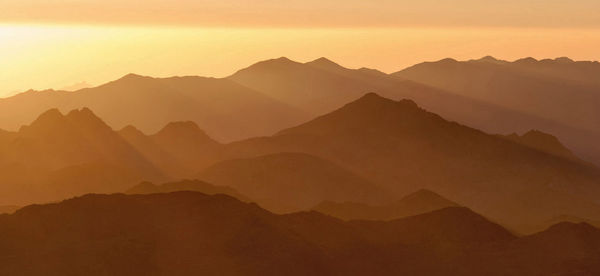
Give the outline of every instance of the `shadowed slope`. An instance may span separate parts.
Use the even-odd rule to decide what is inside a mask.
[[[595,168],[548,154],[444,119],[437,115],[423,110],[410,100],[392,101],[371,93],[335,111],[296,127],[285,130],[272,137],[251,139],[227,145],[221,159],[256,156],[276,152],[303,152],[329,160],[398,194],[404,194],[422,188],[435,190],[481,212],[485,215],[516,227],[521,224],[564,213],[593,218],[600,218],[600,208],[596,202],[596,196],[600,194],[600,172]],[[537,198],[534,207],[530,198]]]
[[[353,202],[335,202],[329,201],[323,202],[313,208],[313,210],[329,215],[346,220],[390,220],[415,215],[429,212],[448,207],[458,206],[456,203],[452,202],[429,190],[420,190],[406,196],[399,200],[389,204],[383,205],[370,205]]]
[[[579,155],[590,161],[600,164],[600,149],[595,141],[600,139],[600,83],[597,76],[600,71],[600,63],[588,62],[575,62],[564,59],[538,61],[531,58],[511,62],[499,62],[476,61],[460,62],[448,59],[435,62],[422,63],[403,70],[392,75],[402,79],[408,79],[449,91],[453,93],[530,115],[519,120],[510,122],[513,129],[508,129],[492,121],[483,120],[476,124],[469,120],[460,121],[478,128],[503,133],[524,132],[530,129],[538,129],[556,135]],[[555,123],[544,123],[534,119],[536,117]]]
[[[110,192],[119,191],[132,184],[145,179],[152,180],[163,180],[166,176],[119,135],[93,114],[91,110],[86,108],[79,110],[74,110],[65,115],[61,114],[57,109],[52,109],[42,114],[30,125],[24,126],[8,140],[0,144],[0,178],[2,193],[1,203],[20,204],[51,201],[91,192]]]
[[[206,169],[197,176],[200,178],[219,185],[232,187],[253,199],[267,209],[279,212],[299,211],[307,209],[324,200],[371,202],[384,202],[389,199],[384,190],[366,180],[323,159],[303,153],[279,153],[275,154],[245,159],[236,159],[220,162]]]
[[[7,129],[14,129],[30,122],[40,113],[50,108],[58,108],[64,111],[88,106],[116,130],[131,124],[145,132],[152,133],[171,121],[191,120],[197,123],[218,139],[231,140],[269,134],[287,126],[298,123],[308,118],[301,112],[274,100],[261,93],[245,87],[226,79],[194,77],[153,78],[130,74],[118,80],[96,87],[79,90],[75,92],[55,91],[30,91],[5,99],[0,99],[0,127]]]
[[[180,191],[191,191],[198,192],[209,195],[219,194],[223,194],[231,196],[241,201],[249,201],[246,197],[240,194],[233,188],[222,186],[217,186],[198,180],[183,180],[181,181],[165,183],[158,185],[148,182],[144,182],[132,187],[125,192],[128,194],[143,194],[164,193],[168,193]]]
[[[561,157],[571,160],[576,161],[582,161],[576,156],[567,148],[555,137],[549,134],[536,130],[532,130],[520,136],[514,133],[510,135],[504,136],[508,139],[515,142],[550,154]]]
[[[557,225],[544,232],[520,239],[513,236],[508,231],[465,208],[452,207],[425,214],[388,222],[366,221],[344,222],[315,212],[275,215],[252,204],[246,204],[224,195],[210,196],[194,192],[178,192],[166,194],[136,195],[89,195],[55,204],[28,206],[11,215],[0,215],[0,273],[10,275],[81,275],[184,275],[207,274],[233,275],[505,275],[572,275],[567,273],[591,273],[600,268],[595,255],[600,247],[598,230],[585,225]],[[561,252],[551,249],[559,244],[570,251]],[[534,257],[526,255],[536,250],[540,251]]]

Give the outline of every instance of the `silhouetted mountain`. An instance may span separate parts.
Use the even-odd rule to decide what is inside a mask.
[[[132,187],[125,192],[128,194],[143,194],[164,193],[168,193],[180,191],[194,191],[209,195],[222,194],[231,196],[241,201],[250,201],[245,197],[232,188],[223,186],[217,186],[198,180],[183,180],[181,181],[164,183],[159,185],[154,184],[150,182],[144,182]]]
[[[0,168],[2,172],[0,179],[3,183],[0,201],[6,204],[21,204],[51,201],[92,192],[114,192],[146,179],[151,180],[163,180],[167,177],[127,142],[88,109],[74,110],[65,115],[61,114],[57,109],[52,109],[42,114],[31,124],[23,127],[9,139],[0,144]]]
[[[168,124],[162,129],[150,137],[154,142],[177,160],[186,168],[192,170],[196,169],[201,165],[197,164],[199,156],[210,154],[218,148],[220,144],[211,138],[193,122],[189,121],[185,122],[173,122]]]
[[[354,69],[345,68],[326,58],[321,58],[304,64],[284,58],[280,58],[260,62],[239,71],[228,78],[245,86],[253,88],[290,105],[295,106],[309,114],[316,116],[329,112],[369,92],[376,92],[381,95],[394,99],[410,98],[426,103],[428,108],[443,110],[452,105],[453,110],[463,108],[492,112],[494,109],[471,100],[462,98],[441,90],[407,80],[402,80],[378,71],[366,68]],[[460,114],[462,111],[454,111]]]
[[[18,206],[9,205],[7,206],[0,206],[0,214],[11,214],[15,212],[17,210],[21,208]]]
[[[399,195],[423,188],[437,191],[481,212],[487,216],[518,229],[519,225],[564,213],[595,219],[600,217],[600,208],[595,200],[600,193],[600,173],[596,168],[547,154],[493,135],[488,134],[444,119],[437,115],[423,110],[410,100],[392,101],[371,93],[337,110],[302,125],[282,131],[275,136],[251,139],[227,145],[219,157],[224,160],[233,158],[250,157],[279,152],[303,152],[329,160]],[[533,206],[531,198],[537,198]]]
[[[147,195],[89,195],[53,204],[28,206],[11,215],[0,215],[0,275],[189,275],[204,274],[237,275],[501,275],[593,275],[600,267],[597,261],[599,230],[587,225],[557,225],[544,232],[523,238],[516,238],[506,230],[465,208],[452,207],[425,214],[388,222],[366,221],[344,222],[315,212],[275,215],[259,208],[254,204],[243,203],[225,195],[210,196],[195,192],[177,192]]]
[[[34,120],[37,115],[51,108],[58,108],[62,111],[85,107],[89,107],[115,129],[119,129],[131,124],[148,133],[154,133],[166,124],[174,121],[191,120],[200,125],[217,139],[230,140],[268,134],[310,118],[301,112],[287,105],[272,99],[259,92],[240,85],[227,79],[220,79],[196,77],[153,78],[130,74],[120,79],[97,87],[84,89],[72,92],[50,90],[46,91],[29,91],[10,98],[0,99],[0,128],[11,130],[15,129]]]
[[[505,137],[510,140],[523,145],[554,155],[568,159],[576,161],[581,159],[576,156],[567,148],[555,137],[549,134],[536,130],[532,130],[520,136],[514,133],[506,136]]]
[[[313,210],[345,220],[389,220],[421,214],[449,207],[457,206],[459,205],[431,191],[423,189],[410,194],[397,201],[384,205],[371,205],[353,202],[339,202],[326,201],[319,204]]]
[[[375,202],[384,202],[390,199],[386,192],[381,188],[358,176],[326,160],[303,153],[279,153],[275,154],[244,159],[234,159],[221,162],[209,167],[199,174],[198,178],[220,185],[232,187],[251,198],[267,209],[276,212],[285,212],[305,210],[324,200],[340,201]]]
[[[530,57],[513,62],[461,62],[447,59],[436,62],[428,62],[419,64],[403,70],[392,75],[401,79],[407,79],[449,91],[455,94],[507,109],[523,114],[519,120],[489,118],[478,111],[472,112],[472,117],[476,119],[448,117],[483,130],[500,133],[524,132],[534,128],[544,132],[554,134],[578,155],[589,161],[600,164],[600,148],[595,141],[600,140],[600,93],[600,82],[597,77],[600,73],[600,62],[577,62],[564,58],[552,60],[536,60]]]

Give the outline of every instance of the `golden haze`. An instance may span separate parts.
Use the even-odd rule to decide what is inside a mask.
[[[30,89],[58,89],[83,81],[96,85],[113,80],[131,72],[151,76],[194,75],[224,77],[257,61],[282,56],[301,61],[307,61],[325,56],[348,67],[366,66],[388,72],[393,72],[423,61],[438,60],[447,57],[462,59],[478,58],[487,55],[510,60],[531,56],[538,58],[551,58],[567,55],[576,60],[596,60],[600,58],[596,50],[600,47],[600,32],[595,29],[579,29],[473,28],[435,28],[431,27],[409,28],[299,28],[295,29],[273,28],[221,28],[81,25],[0,25],[0,81],[2,85],[0,96],[5,96]]]

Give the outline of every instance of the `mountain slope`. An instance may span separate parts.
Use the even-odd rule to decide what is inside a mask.
[[[481,117],[477,123],[468,119],[460,121],[478,128],[499,133],[524,132],[531,129],[537,129],[556,135],[579,155],[600,165],[600,149],[595,142],[600,138],[600,92],[600,84],[597,80],[597,72],[600,72],[600,62],[574,62],[566,59],[548,60],[537,60],[528,58],[512,62],[491,62],[483,60],[461,62],[450,59],[423,63],[407,68],[392,75],[400,79],[407,79],[446,90],[459,95],[512,110],[517,113],[528,114],[520,120],[513,121],[508,125],[511,129]],[[541,118],[547,122],[540,122]],[[473,117],[479,116],[473,113]]]
[[[582,161],[576,156],[567,148],[555,137],[549,134],[536,130],[531,130],[520,136],[514,133],[506,136],[505,137],[510,140],[515,142],[550,154],[568,159],[575,161]]]
[[[126,194],[143,194],[164,193],[168,193],[180,191],[191,191],[198,192],[209,195],[220,194],[228,195],[242,201],[249,201],[246,197],[240,194],[233,188],[221,186],[217,186],[198,180],[181,180],[183,181],[165,183],[158,185],[148,182],[143,182],[130,188],[126,192]]]
[[[234,159],[221,162],[211,166],[198,174],[198,178],[220,185],[232,187],[253,199],[266,209],[278,212],[285,212],[305,210],[324,200],[343,201],[376,202],[384,202],[389,199],[384,190],[366,180],[351,173],[326,160],[306,154],[298,153],[277,153],[274,154],[245,159]]]
[[[416,215],[430,212],[448,207],[454,207],[459,205],[431,191],[423,189],[408,195],[397,201],[384,205],[371,205],[353,202],[335,202],[329,201],[323,202],[313,208],[313,210],[345,220],[389,220]]]
[[[485,215],[516,227],[520,224],[559,214],[566,213],[594,219],[600,216],[600,211],[595,196],[600,194],[600,173],[596,168],[561,158],[446,120],[435,114],[425,111],[409,100],[393,101],[371,93],[337,110],[302,125],[282,131],[275,136],[248,140],[229,144],[219,158],[224,159],[255,156],[278,152],[303,152],[329,160],[399,195],[423,188],[437,191],[481,212]],[[537,198],[536,205],[532,206],[530,198]]]
[[[88,109],[74,110],[64,115],[56,109],[52,109],[42,114],[31,124],[23,127],[9,139],[0,144],[1,197],[0,202],[17,205],[58,200],[67,197],[92,192],[113,192],[121,190],[125,187],[143,180],[164,180],[166,177],[164,173],[141,154]]]
[[[54,204],[28,206],[11,215],[0,215],[0,274],[17,275],[184,275],[207,274],[232,275],[507,275],[591,275],[600,268],[595,258],[600,246],[597,241],[600,237],[599,230],[583,225],[574,227],[558,225],[544,232],[524,238],[516,238],[504,229],[467,209],[454,207],[390,222],[363,221],[345,222],[314,212],[274,215],[252,204],[243,203],[225,195],[210,196],[194,192],[142,195],[88,195]],[[563,253],[552,249],[558,245],[572,250]],[[534,256],[526,255],[537,250]]]
[[[33,121],[38,114],[50,108],[58,108],[62,111],[85,107],[89,107],[115,129],[120,129],[128,125],[134,125],[144,132],[152,134],[168,123],[175,121],[192,120],[219,140],[231,140],[269,134],[289,125],[298,123],[307,118],[302,112],[268,97],[261,93],[225,79],[193,77],[151,78],[130,74],[120,79],[97,87],[84,89],[73,92],[57,91],[29,91],[10,98],[0,99],[0,128],[11,130]]]

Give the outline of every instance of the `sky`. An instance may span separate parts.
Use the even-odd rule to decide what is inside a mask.
[[[60,88],[84,81],[96,85],[133,73],[161,77],[177,75],[197,75],[223,77],[261,60],[283,56],[304,62],[324,56],[350,68],[367,67],[393,72],[422,61],[431,61],[450,57],[463,60],[489,55],[509,60],[525,57],[548,58],[567,56],[577,60],[600,60],[600,1],[594,0],[520,0],[491,1],[479,0],[422,0],[418,1],[396,0],[319,0],[224,0],[218,1],[192,0],[103,0],[0,0],[0,98],[30,89]]]

